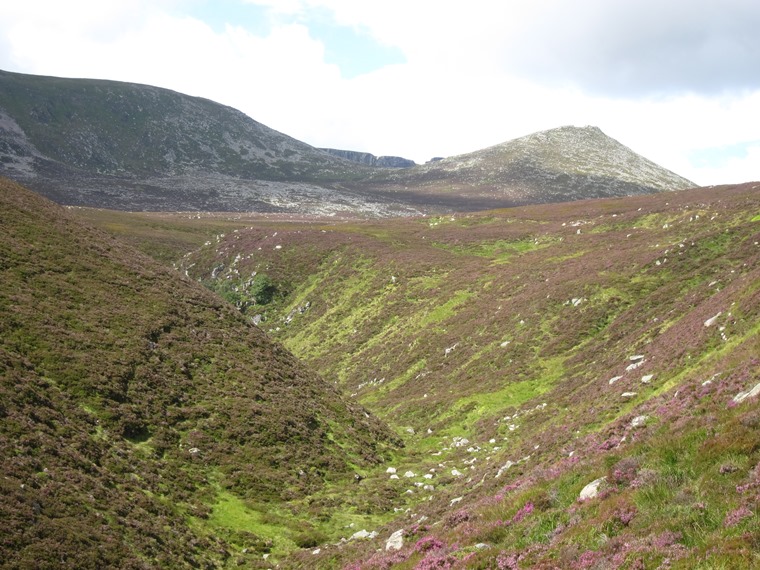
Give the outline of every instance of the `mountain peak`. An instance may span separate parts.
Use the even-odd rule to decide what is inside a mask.
[[[607,135],[597,126],[562,126],[534,133],[467,154],[451,157],[394,175],[394,181],[407,187],[417,184],[429,188],[431,192],[444,188],[457,188],[461,194],[471,199],[495,199],[510,200],[512,205],[535,203],[562,202],[582,199],[644,194],[695,187],[694,183],[650,161]]]

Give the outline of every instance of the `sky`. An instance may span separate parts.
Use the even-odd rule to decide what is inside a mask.
[[[314,146],[339,148],[410,158],[421,164],[436,156],[449,156],[474,151],[538,131],[566,125],[592,125],[639,153],[700,185],[760,181],[760,6],[758,0],[332,0],[0,0],[0,69],[40,75],[108,79],[156,85],[235,107],[261,123]]]

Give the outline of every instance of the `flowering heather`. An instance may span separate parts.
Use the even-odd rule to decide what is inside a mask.
[[[638,512],[635,506],[627,506],[617,509],[614,513],[614,517],[618,520],[625,526],[626,526],[631,522]]]
[[[724,520],[724,527],[730,527],[734,526],[738,524],[743,520],[749,517],[753,516],[754,513],[747,507],[743,505],[727,514]]]
[[[214,240],[180,262],[189,277],[176,291],[193,303],[176,313],[169,294],[156,304],[157,268],[137,296],[105,298],[88,314],[88,298],[69,297],[63,314],[58,293],[68,282],[96,291],[71,256],[40,271],[32,264],[17,276],[1,262],[0,308],[11,308],[10,319],[2,319],[0,372],[4,421],[0,422],[0,448],[14,450],[0,484],[0,557],[11,565],[36,567],[19,556],[36,546],[28,539],[46,532],[50,512],[83,521],[64,550],[86,543],[86,530],[130,540],[108,542],[107,562],[118,560],[127,543],[151,561],[154,534],[173,550],[156,564],[181,567],[183,552],[205,565],[264,566],[263,553],[282,568],[335,568],[360,561],[354,568],[577,568],[626,570],[661,566],[749,568],[757,549],[760,419],[757,395],[729,408],[725,404],[760,382],[757,340],[760,330],[760,185],[751,184],[618,200],[567,204],[429,219],[310,223],[268,219]],[[253,278],[266,273],[276,293],[240,312],[207,291],[190,295],[188,284],[199,279],[221,294],[233,292]],[[65,323],[61,361],[53,351],[23,354],[38,369],[30,379],[24,360],[6,374],[5,366],[23,346],[45,351],[58,318]],[[606,476],[607,488],[588,501],[576,501],[587,483]],[[0,249],[21,239],[2,218]],[[52,285],[36,297],[24,297],[37,278]],[[310,375],[281,347],[285,346],[328,381]],[[264,332],[281,343],[274,352],[261,349]],[[134,336],[121,334],[134,320],[143,324]],[[113,528],[97,523],[97,511],[116,522]],[[123,274],[109,274],[106,283],[129,282]],[[20,256],[27,260],[46,253],[41,247]],[[347,539],[360,528],[375,538]],[[176,528],[180,543],[161,530]],[[94,483],[101,475],[109,477],[107,488]],[[121,310],[114,321],[105,310]]]
[[[442,554],[438,555],[434,554],[430,554],[415,565],[414,570],[448,570],[455,567],[455,565],[460,564],[460,559],[452,554]]]
[[[461,509],[456,511],[447,517],[445,523],[446,527],[451,528],[455,527],[470,520],[472,514],[466,509]]]
[[[578,570],[585,569],[589,568],[594,565],[599,558],[599,553],[592,551],[586,551],[582,553],[573,567],[573,568]]]
[[[518,563],[519,557],[517,553],[511,552],[513,553],[503,553],[498,556],[497,561],[497,570],[518,570],[519,566]]]
[[[620,485],[626,485],[631,483],[636,477],[639,467],[639,463],[637,459],[633,457],[627,457],[622,459],[612,467],[611,473],[609,477],[612,483]]]
[[[534,506],[532,502],[528,502],[522,507],[518,511],[512,518],[509,522],[509,524],[516,524],[520,522],[534,511]]]
[[[428,537],[424,537],[417,541],[417,542],[414,546],[414,552],[427,552],[433,550],[439,550],[445,547],[445,544],[439,539],[435,537],[430,536]]]
[[[663,549],[672,546],[676,544],[681,540],[682,536],[681,532],[666,531],[652,538],[652,545],[657,549]]]

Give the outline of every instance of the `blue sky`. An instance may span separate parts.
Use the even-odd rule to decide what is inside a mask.
[[[302,25],[308,28],[309,34],[323,45],[325,63],[337,65],[343,78],[349,79],[377,70],[389,65],[402,64],[406,61],[403,52],[397,47],[383,44],[373,37],[366,26],[341,25],[336,22],[332,12],[326,8],[317,6],[307,9],[300,13],[279,13],[266,6],[247,2],[229,0],[224,2],[202,1],[193,3],[187,13],[210,25],[218,33],[223,33],[226,27],[230,25],[241,26],[254,35],[265,37],[277,27],[292,25]]]
[[[422,163],[432,157],[465,153],[537,131],[565,125],[593,125],[648,158],[702,185],[760,180],[760,22],[760,2],[753,0],[478,0],[270,0],[27,0],[0,3],[0,69],[34,74],[111,79],[157,85],[231,105],[260,122],[310,144],[402,156]]]

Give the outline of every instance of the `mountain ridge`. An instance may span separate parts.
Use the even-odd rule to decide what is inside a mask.
[[[303,214],[389,217],[503,207],[531,203],[653,192],[694,185],[648,162],[632,160],[633,152],[624,159],[636,167],[628,174],[611,168],[603,150],[620,144],[599,135],[586,151],[585,172],[576,172],[583,149],[561,148],[540,155],[547,142],[534,135],[534,147],[518,160],[490,149],[404,169],[373,168],[360,163],[373,160],[367,155],[357,162],[347,161],[275,131],[232,108],[156,87],[110,81],[30,76],[2,71],[0,75],[0,173],[13,177],[59,203],[127,210],[289,212]],[[602,161],[588,161],[593,152]],[[562,162],[563,153],[574,159]]]

